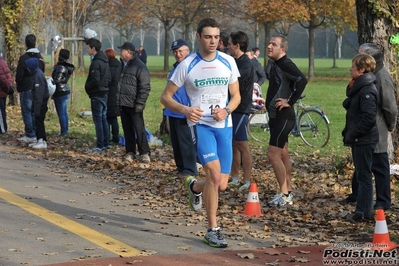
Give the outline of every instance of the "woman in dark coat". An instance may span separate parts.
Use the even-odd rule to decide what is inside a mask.
[[[67,62],[69,58],[70,54],[69,50],[65,49],[61,49],[59,53],[58,62],[54,67],[52,73],[53,82],[55,83],[56,89],[52,97],[53,98],[59,120],[60,126],[60,131],[59,136],[64,136],[68,135],[69,121],[67,109],[68,103],[70,96],[70,88],[68,84],[68,81],[73,72],[75,68],[74,65]]]
[[[119,144],[119,126],[117,117],[119,116],[119,108],[116,103],[116,97],[118,81],[117,80],[117,71],[119,67],[120,61],[114,57],[116,57],[116,51],[110,48],[104,50],[104,52],[108,58],[108,62],[111,74],[111,82],[109,86],[109,91],[107,105],[107,120],[110,127],[110,135],[111,139],[110,142],[114,144]]]
[[[0,56],[0,133],[3,134],[7,132],[6,111],[6,101],[7,95],[12,94],[13,92],[12,86],[13,80],[10,73],[10,70],[6,61]]]
[[[373,72],[376,66],[374,58],[365,54],[358,54],[352,61],[351,74],[352,80],[347,87],[346,92],[347,98],[343,101],[343,106],[346,110],[346,122],[345,127],[342,133],[344,140],[344,145],[351,146],[353,159],[355,170],[355,175],[354,177],[359,184],[355,213],[348,218],[352,222],[362,222],[372,219],[373,193],[372,171],[371,170],[373,154],[379,139],[376,123],[377,105],[377,90],[375,86],[376,78]]]

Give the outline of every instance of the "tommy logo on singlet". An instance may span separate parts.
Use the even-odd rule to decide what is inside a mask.
[[[214,78],[199,79],[195,79],[194,81],[194,85],[198,88],[206,87],[211,86],[223,85],[227,85],[228,83],[228,78],[224,77],[212,77]]]

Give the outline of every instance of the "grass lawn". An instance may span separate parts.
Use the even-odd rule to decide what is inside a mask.
[[[340,68],[332,68],[333,63],[332,59],[315,59],[315,78],[309,82],[304,92],[307,95],[303,102],[310,105],[316,105],[325,111],[330,121],[330,126],[331,134],[330,141],[326,147],[316,150],[305,145],[300,138],[291,136],[290,141],[291,152],[308,153],[318,152],[322,155],[347,155],[348,151],[347,148],[342,146],[342,141],[341,132],[343,128],[345,120],[345,111],[342,106],[342,102],[345,98],[345,89],[349,79],[349,68],[351,63],[351,59],[338,59],[337,64]],[[159,56],[148,56],[148,67],[151,73],[151,92],[144,113],[146,128],[155,134],[159,131],[159,125],[162,119],[162,112],[161,105],[159,101],[160,96],[165,86],[167,73],[162,73],[163,65],[163,57]],[[82,120],[79,116],[79,113],[86,110],[90,110],[90,101],[84,90],[84,83],[86,79],[86,73],[77,73],[69,109],[71,123],[70,128],[71,133],[84,136],[91,140],[95,138],[94,131],[94,127],[91,119]],[[50,134],[58,132],[58,122],[54,107],[51,102],[47,122]],[[304,73],[307,74],[308,63],[308,59],[292,59]],[[262,87],[264,94],[267,89],[267,82]],[[171,55],[169,63],[172,65],[174,60]],[[259,143],[255,143],[251,141],[251,144],[259,146]],[[23,128],[21,123],[19,127],[21,132]],[[168,143],[168,137],[162,139]],[[85,62],[90,62],[86,55]],[[50,62],[50,58],[46,58],[46,62]],[[266,142],[262,147],[267,147]],[[47,73],[51,72],[48,68]]]

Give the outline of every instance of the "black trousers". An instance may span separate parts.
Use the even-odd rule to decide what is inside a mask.
[[[179,118],[169,117],[170,134],[173,151],[174,157],[178,172],[179,172],[195,176],[198,175],[197,170],[196,162],[197,158],[197,153],[192,139],[192,135],[188,126],[186,118]]]
[[[134,108],[126,107],[122,107],[120,111],[121,117],[122,127],[124,132],[126,153],[133,152],[131,153],[136,154],[136,144],[140,155],[145,154],[150,154],[150,150],[146,135],[144,123],[143,112],[135,113]]]
[[[391,204],[390,176],[390,172],[389,161],[388,153],[374,153],[373,156],[372,169],[371,169],[375,179],[375,183],[376,197],[375,208],[382,208],[386,210],[390,208]],[[357,198],[359,185],[356,179],[352,177],[352,194],[348,196],[355,201]]]
[[[48,102],[48,98],[47,98],[43,100],[40,110],[40,113],[38,117],[35,113],[35,118],[36,136],[37,140],[42,139],[45,141],[47,141],[46,136],[45,127],[44,123],[46,114],[48,110],[48,105],[47,107]]]

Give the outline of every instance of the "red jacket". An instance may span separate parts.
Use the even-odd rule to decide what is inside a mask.
[[[13,82],[13,78],[11,76],[10,70],[6,61],[0,56],[0,98],[6,98],[9,92],[9,88],[12,86]]]

